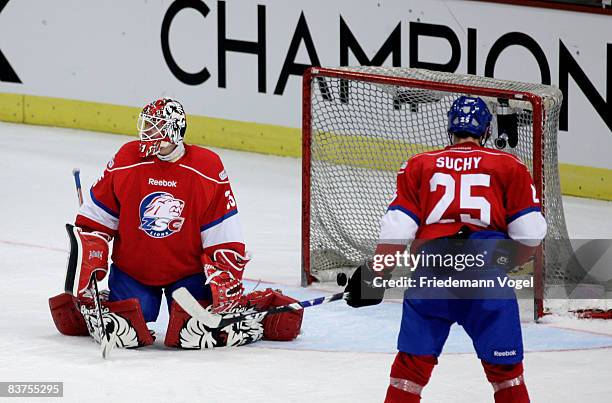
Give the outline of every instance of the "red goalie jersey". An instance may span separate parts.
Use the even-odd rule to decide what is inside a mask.
[[[469,142],[465,142],[447,147],[443,150],[419,154],[411,158],[400,171],[397,178],[397,193],[382,221],[380,239],[382,243],[397,243],[392,240],[432,239],[454,235],[465,225],[473,231],[490,230],[502,232],[512,238],[530,246],[536,246],[546,233],[546,223],[541,213],[540,204],[528,169],[521,161],[511,154],[482,147]]]
[[[225,169],[218,155],[211,151],[197,146],[185,145],[185,154],[176,162],[165,162],[154,156],[140,158],[138,141],[133,141],[124,145],[108,164],[101,178],[93,185],[80,210],[76,220],[77,226],[105,232],[114,236],[112,260],[121,270],[144,284],[155,286],[165,285],[202,271],[201,255],[205,253],[211,257],[216,249],[232,249],[244,256],[245,251],[237,207]]]

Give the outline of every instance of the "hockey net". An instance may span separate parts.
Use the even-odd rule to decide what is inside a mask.
[[[537,319],[546,313],[572,310],[567,304],[568,285],[581,281],[580,273],[572,273],[567,264],[571,254],[562,204],[557,156],[557,133],[562,94],[555,87],[536,84],[515,82],[491,78],[414,69],[364,66],[333,69],[311,68],[304,76],[303,99],[303,203],[302,226],[302,285],[314,282],[335,281],[339,272],[349,273],[365,260],[372,258],[378,235],[380,221],[394,192],[397,172],[402,163],[415,154],[448,146],[447,113],[453,101],[460,95],[480,96],[486,101],[494,115],[490,148],[498,137],[498,115],[515,114],[517,123],[518,143],[512,148],[507,140],[504,150],[518,156],[530,169],[546,216],[548,231],[543,250],[530,268],[516,274],[517,276],[534,275],[535,288],[532,292],[534,314]]]

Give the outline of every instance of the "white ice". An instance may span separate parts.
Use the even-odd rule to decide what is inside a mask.
[[[47,305],[48,298],[62,291],[67,253],[64,224],[73,220],[78,205],[70,170],[80,166],[84,189],[88,188],[120,145],[132,138],[73,130],[0,123],[0,142],[4,151],[0,161],[0,209],[4,211],[0,236],[0,261],[2,276],[0,300],[0,381],[64,381],[64,401],[242,402],[383,402],[394,352],[402,305],[391,302],[357,311],[339,302],[306,310],[302,333],[295,342],[261,342],[241,348],[199,351],[175,351],[162,346],[168,314],[163,310],[154,327],[158,335],[156,345],[138,350],[114,350],[109,361],[102,360],[99,348],[89,337],[64,337],[55,330]],[[327,295],[327,291],[300,288],[300,207],[301,166],[299,160],[216,149],[226,164],[239,205],[246,238],[255,257],[248,268],[249,288],[258,280],[300,298]],[[524,323],[526,380],[533,402],[609,402],[612,398],[612,322],[556,318],[542,324]],[[455,326],[423,397],[424,402],[492,402],[492,392],[468,338]],[[612,238],[612,203],[566,197],[563,203],[570,233],[577,238]]]

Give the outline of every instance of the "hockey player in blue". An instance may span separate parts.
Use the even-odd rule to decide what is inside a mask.
[[[495,403],[526,403],[529,399],[523,376],[523,349],[518,306],[513,290],[507,286],[506,270],[530,259],[546,233],[546,225],[532,179],[526,166],[512,154],[483,147],[490,135],[491,114],[485,102],[479,98],[462,96],[455,100],[448,113],[448,133],[452,144],[441,150],[418,154],[410,158],[398,174],[396,195],[383,218],[374,261],[361,266],[350,279],[346,288],[348,305],[355,307],[378,304],[383,298],[384,288],[375,286],[377,276],[386,279],[399,261],[384,259],[405,252],[407,243],[412,241],[410,253],[416,257],[450,256],[451,266],[441,259],[422,261],[412,275],[417,285],[407,290],[404,301],[397,356],[392,366],[390,381],[385,402],[420,402],[422,389],[427,384],[453,323],[461,325],[470,337],[488,379],[493,384]],[[430,285],[448,279],[466,281],[462,287]],[[466,287],[465,284],[490,284],[496,285],[492,289]],[[465,268],[466,256],[471,256],[472,268]]]

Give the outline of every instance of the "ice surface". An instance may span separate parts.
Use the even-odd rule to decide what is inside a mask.
[[[162,346],[168,314],[164,309],[154,326],[159,338],[154,346],[136,350],[114,350],[110,360],[102,361],[99,347],[86,337],[68,337],[58,334],[49,315],[47,299],[62,290],[68,245],[63,224],[73,220],[77,205],[71,169],[81,167],[83,186],[88,188],[121,144],[132,138],[72,130],[0,123],[0,137],[4,152],[0,160],[0,181],[3,230],[0,234],[0,263],[3,276],[0,291],[0,381],[64,381],[64,401],[235,402],[374,402],[383,400],[393,359],[401,309],[400,303],[389,302],[355,311],[340,301],[306,310],[302,334],[293,343],[260,342],[248,347],[205,351],[173,351]],[[246,239],[255,256],[247,269],[249,290],[260,280],[259,288],[272,286],[300,299],[326,295],[331,289],[300,288],[300,198],[301,168],[298,160],[217,149],[225,163],[239,204]],[[524,323],[526,379],[533,402],[608,402],[612,393],[612,321],[578,321],[571,318],[548,318],[541,324]],[[492,392],[469,340],[460,327],[453,327],[439,365],[423,395],[425,402],[492,402]],[[612,238],[612,203],[564,197],[568,227],[573,237]]]

